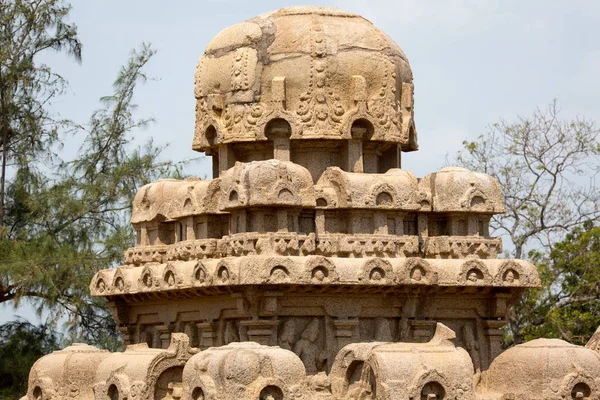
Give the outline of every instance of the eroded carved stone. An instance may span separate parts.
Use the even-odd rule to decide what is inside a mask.
[[[451,166],[420,179],[401,167],[401,152],[417,150],[412,73],[405,55],[389,37],[359,16],[328,7],[288,7],[224,29],[209,43],[195,73],[196,125],[192,148],[213,157],[213,179],[160,180],[141,187],[133,200],[132,223],[137,235],[136,245],[125,252],[124,265],[99,271],[90,282],[90,294],[107,298],[127,346],[126,352],[112,354],[89,346],[76,345],[39,359],[31,371],[26,399],[174,400],[401,399],[424,400],[599,399],[600,356],[597,333],[584,348],[557,341],[536,341],[501,352],[502,329],[508,311],[525,289],[541,285],[535,266],[522,260],[500,259],[502,239],[489,236],[489,220],[504,209],[499,184],[493,177]]]

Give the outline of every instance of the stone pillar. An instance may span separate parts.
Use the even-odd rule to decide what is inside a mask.
[[[427,239],[429,234],[428,227],[428,222],[427,215],[422,213],[418,213],[420,214],[417,214],[417,232],[419,240],[419,244],[420,250],[424,244],[425,240]]]
[[[197,217],[196,239],[197,238],[199,239],[208,238],[208,218],[204,215]]]
[[[299,210],[294,210],[290,209],[288,212],[288,216],[292,217],[291,218],[291,226],[288,226],[288,230],[292,231],[293,232],[298,232],[299,230]],[[290,218],[288,218],[289,222]]]
[[[282,161],[290,161],[290,139],[285,137],[278,137],[273,140],[274,155],[274,159]]]
[[[504,319],[507,313],[508,307],[508,303],[511,295],[504,293],[496,293],[493,299],[491,299],[490,308],[490,317],[498,319]]]
[[[136,329],[136,325],[120,325],[117,329],[122,335],[124,344],[127,346],[128,345],[137,343],[136,342],[135,337]]]
[[[277,223],[278,231],[281,232],[288,232],[288,214],[287,210],[284,208],[282,209],[278,209],[277,212]]]
[[[347,143],[347,158],[348,172],[356,172],[360,173],[364,172],[363,157],[363,145],[362,141],[358,140],[349,140]]]
[[[236,214],[237,222],[237,229],[236,233],[247,232],[247,214],[245,209],[241,209],[243,210],[239,210]]]
[[[212,156],[212,178],[214,179],[218,177],[219,177],[220,169],[220,165],[218,152],[214,154],[211,151],[210,155],[207,151],[206,155],[208,156],[208,155]]]
[[[256,320],[251,320],[241,321],[241,325],[247,328],[247,332],[248,340],[256,342],[263,345],[270,345],[272,346],[277,345],[277,331],[278,321],[273,319],[262,319]]]
[[[401,149],[399,144],[393,142],[389,148],[382,152],[379,163],[378,173],[384,173],[393,168],[400,168],[400,159]]]
[[[361,234],[362,232],[362,215],[364,211],[360,210],[361,211],[350,211],[351,218],[350,219],[350,228],[349,230],[351,234]]]
[[[252,227],[252,228],[256,230],[257,232],[262,233],[266,232],[265,221],[265,212],[262,210],[257,210],[252,212],[255,218],[256,223],[255,221],[256,226]]]
[[[181,241],[183,240],[182,237],[183,230],[181,226],[181,221],[176,221],[174,222],[175,230],[175,235],[174,235],[176,243]]]
[[[353,342],[353,337],[355,329],[358,325],[359,321],[358,318],[345,318],[341,319],[336,319],[332,321],[332,323],[334,330],[334,337],[336,338],[338,349],[340,349],[349,344]]]
[[[375,211],[374,216],[374,224],[375,228],[374,233],[377,234],[385,235],[389,234],[389,229],[388,225],[387,214],[384,212],[379,211]]]
[[[399,236],[403,236],[405,234],[404,229],[404,220],[403,216],[399,216],[395,218],[396,220],[396,228],[395,235]]]
[[[279,305],[279,299],[283,296],[283,292],[273,291],[264,292],[260,310],[260,315],[263,316],[274,317],[278,315]]]
[[[190,216],[185,219],[186,223],[186,230],[187,228],[186,235],[186,239],[189,240],[194,240],[196,239],[196,235],[194,227],[194,216]]]
[[[167,325],[158,325],[160,326],[156,326],[156,333],[159,337],[160,343],[161,348],[165,349],[168,348],[169,344],[170,344],[171,330],[169,326]]]
[[[502,352],[502,339],[503,333],[501,329],[507,322],[504,320],[484,320],[483,322],[484,334],[489,345],[489,354],[487,355],[485,365],[482,366],[482,368],[487,368],[490,362]]]
[[[479,234],[479,223],[477,215],[469,215],[468,218],[468,235],[471,236],[478,236]]]
[[[402,152],[400,147],[399,145],[398,152],[398,166],[397,168],[401,169],[402,167]]]
[[[236,160],[235,158],[235,154],[232,149],[230,145],[220,145],[219,148],[219,175],[225,171],[234,166]]]
[[[149,239],[148,235],[147,224],[146,223],[142,223],[140,229],[140,245],[143,246],[148,246],[149,244]]]
[[[197,324],[200,334],[199,346],[203,349],[210,347],[218,346],[217,345],[218,323],[210,322],[202,322]]]
[[[317,237],[326,233],[325,226],[325,211],[321,209],[317,209],[315,213],[315,230]]]
[[[424,343],[429,341],[433,336],[434,330],[436,325],[436,321],[426,320],[411,320],[412,331],[413,337],[416,342]]]

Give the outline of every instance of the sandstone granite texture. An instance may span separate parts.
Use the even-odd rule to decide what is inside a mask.
[[[536,341],[501,352],[501,338],[508,308],[517,301],[525,289],[540,286],[536,267],[522,260],[497,258],[502,251],[501,239],[489,236],[490,217],[504,212],[501,189],[494,177],[452,166],[420,178],[401,168],[401,152],[417,150],[412,75],[406,56],[389,37],[360,16],[330,8],[292,7],[265,14],[223,30],[209,43],[197,66],[195,79],[196,127],[191,148],[213,157],[213,179],[160,180],[140,188],[133,201],[132,224],[137,233],[137,245],[125,252],[124,265],[98,272],[89,286],[93,295],[107,298],[128,349],[113,354],[81,344],[41,358],[32,369],[26,399],[152,399],[163,400],[403,399],[420,400],[599,399],[600,366],[597,337],[585,348],[554,340]]]

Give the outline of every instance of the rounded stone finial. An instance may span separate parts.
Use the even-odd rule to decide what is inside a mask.
[[[208,45],[200,60],[195,74],[196,126],[193,149],[213,154],[219,145],[247,142],[312,139],[338,140],[342,139],[397,144],[404,151],[417,150],[417,143],[413,117],[413,94],[412,73],[407,59],[403,52],[390,38],[361,16],[328,7],[289,7],[262,15],[224,29]]]

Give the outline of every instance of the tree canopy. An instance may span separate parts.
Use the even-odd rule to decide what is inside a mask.
[[[62,338],[52,327],[45,324],[37,326],[22,320],[19,320],[0,325],[0,399],[17,399],[27,391],[27,386],[30,369],[34,362],[42,356],[60,348]]]
[[[5,218],[7,197],[6,190],[8,167],[13,166],[18,169],[25,167],[33,161],[48,158],[51,154],[50,150],[59,138],[58,131],[58,122],[51,117],[47,105],[65,89],[66,81],[49,67],[39,61],[40,55],[47,51],[61,52],[73,57],[77,62],[81,61],[82,46],[77,36],[77,27],[66,20],[71,7],[60,0],[0,0],[0,136],[2,152],[2,161],[0,175],[0,228],[6,228]]]
[[[508,343],[518,343],[551,332],[538,327],[561,315],[568,319],[580,319],[573,299],[589,298],[576,287],[595,283],[593,274],[569,262],[577,247],[585,246],[584,227],[593,226],[600,218],[600,191],[593,179],[600,169],[600,144],[598,140],[599,131],[594,122],[584,118],[562,118],[558,104],[554,102],[545,109],[538,109],[529,117],[520,117],[514,122],[501,121],[490,126],[487,132],[473,141],[463,141],[464,148],[456,155],[456,164],[494,176],[502,187],[506,213],[493,218],[491,224],[493,233],[504,236],[505,256],[532,260],[539,266],[544,288],[526,293],[510,314]],[[567,337],[559,334],[557,325],[551,331],[553,335]],[[571,302],[572,306],[564,308],[563,301]],[[582,300],[577,303],[589,307]],[[563,314],[570,309],[572,314]],[[580,331],[579,335],[588,335]]]
[[[74,25],[66,24],[66,20],[70,7],[59,0],[19,0],[2,4],[0,15],[2,19],[0,90],[3,94],[2,105],[3,165],[0,205],[0,303],[18,304],[24,299],[29,299],[39,311],[48,310],[52,322],[66,316],[68,337],[109,348],[119,347],[120,339],[116,333],[113,320],[103,301],[90,297],[88,285],[96,271],[119,264],[122,260],[123,251],[134,244],[134,232],[129,223],[131,202],[138,188],[160,176],[167,177],[178,173],[177,165],[160,158],[161,150],[150,141],[134,141],[133,133],[147,126],[153,119],[137,118],[134,96],[137,85],[147,80],[144,69],[155,52],[146,44],[133,52],[118,74],[111,94],[101,98],[101,105],[85,124],[55,119],[49,106],[52,99],[59,95],[66,81],[38,62],[38,53],[50,49],[65,52],[80,61],[81,47]],[[69,157],[59,151],[59,145],[73,137],[82,143],[77,155]]]
[[[556,337],[580,345],[585,345],[600,324],[600,227],[588,222],[572,230],[563,241],[554,244],[549,254],[532,254],[532,258],[538,267],[542,281],[542,287],[530,291],[525,300],[517,308],[515,316],[521,319],[518,324],[524,327],[521,332],[525,341],[541,337]]]

